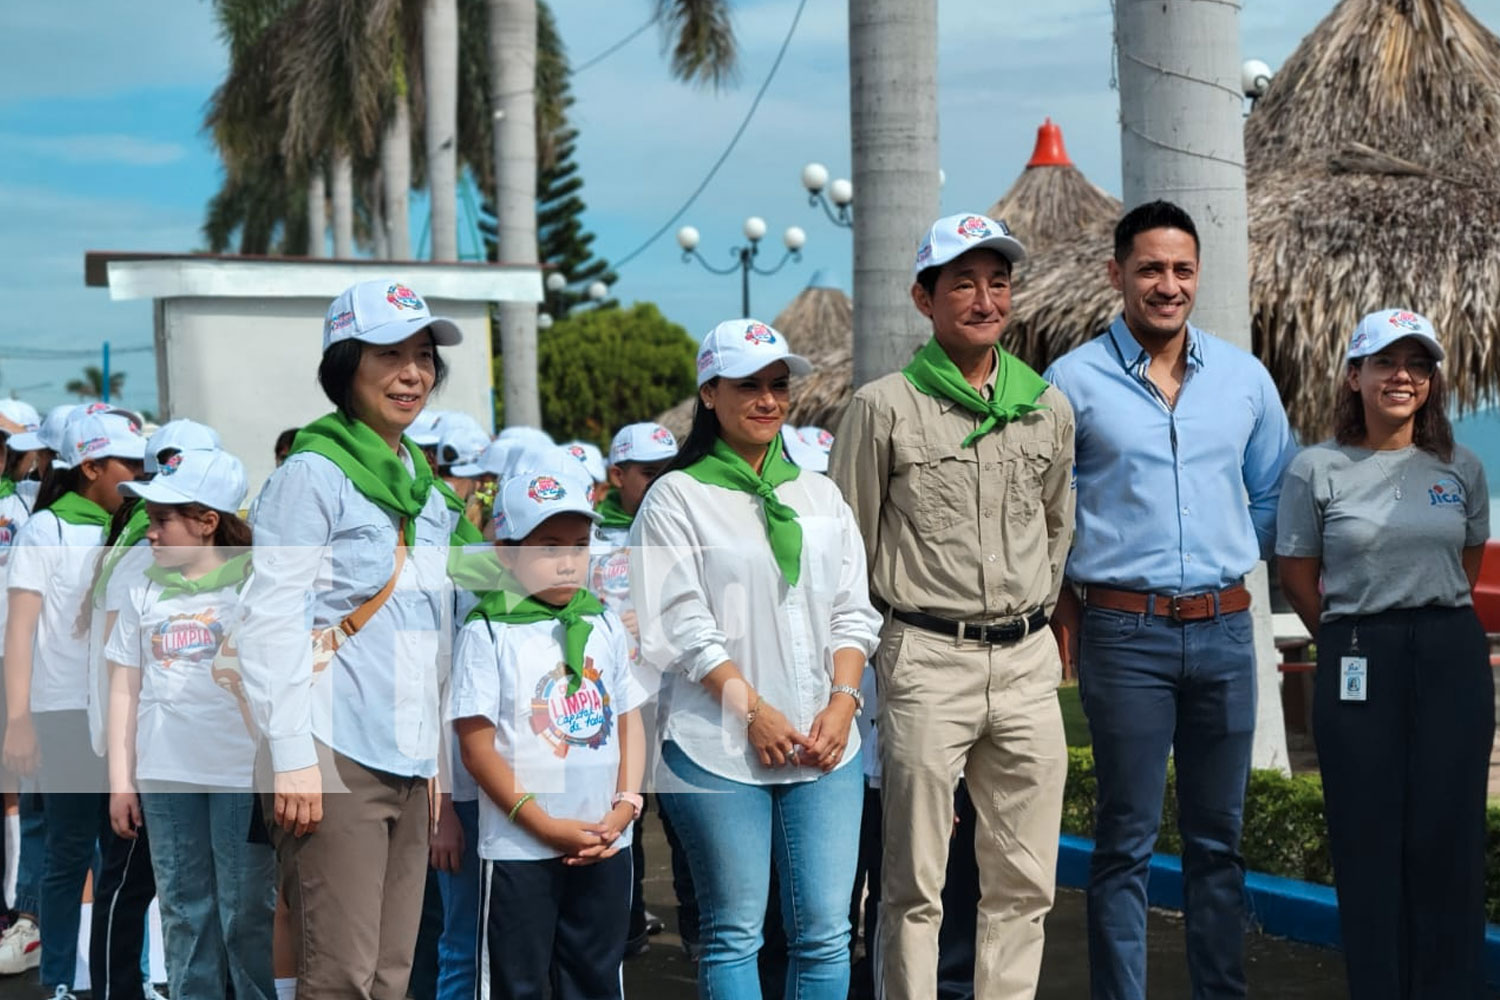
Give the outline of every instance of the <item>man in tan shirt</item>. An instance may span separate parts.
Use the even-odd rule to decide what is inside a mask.
[[[1012,269],[1026,254],[1003,224],[977,215],[956,215],[934,223],[917,254],[912,300],[933,325],[933,337],[906,368],[860,388],[837,430],[830,469],[860,523],[870,567],[872,596],[887,616],[876,664],[880,705],[877,720],[882,776],[884,854],[878,940],[882,986],[887,1000],[925,1000],[936,994],[942,892],[957,780],[964,775],[977,813],[976,846],[981,894],[976,935],[975,996],[983,1000],[1034,996],[1043,948],[1043,921],[1052,904],[1067,754],[1056,693],[1062,666],[1046,619],[1056,601],[1073,529],[1073,411],[1066,398],[997,344],[1010,315]]]

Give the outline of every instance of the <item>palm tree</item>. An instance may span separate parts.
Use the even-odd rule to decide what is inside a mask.
[[[423,0],[422,21],[423,74],[426,91],[425,130],[428,185],[430,195],[432,260],[457,260],[457,188],[458,154],[457,142],[459,31],[457,0]]]
[[[65,386],[65,391],[82,399],[116,399],[121,392],[125,378],[125,372],[111,372],[108,381],[109,391],[107,397],[104,388],[105,384],[104,373],[99,366],[86,366],[83,371],[83,378],[70,380]]]

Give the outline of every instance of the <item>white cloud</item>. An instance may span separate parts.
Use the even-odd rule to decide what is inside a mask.
[[[0,133],[0,144],[16,153],[73,163],[110,163],[128,166],[160,166],[173,163],[187,156],[187,149],[179,143],[159,141],[123,134],[99,133],[95,134],[35,135]]]

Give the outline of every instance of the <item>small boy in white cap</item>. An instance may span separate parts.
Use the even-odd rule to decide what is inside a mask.
[[[513,477],[502,485],[495,506],[496,555],[505,572],[501,588],[483,594],[458,634],[454,647],[449,717],[455,725],[463,763],[482,789],[479,855],[483,863],[482,964],[499,996],[542,995],[551,981],[558,998],[618,998],[631,894],[630,827],[640,813],[645,748],[638,709],[645,696],[629,670],[628,636],[620,620],[587,591],[589,534],[598,520],[585,491],[560,471]]]
[[[601,517],[592,541],[591,588],[609,608],[619,614],[632,634],[631,653],[632,663],[639,660],[638,626],[629,595],[629,555],[628,536],[636,514],[650,486],[665,470],[678,451],[677,441],[669,429],[653,421],[629,424],[620,429],[612,440],[607,474],[610,488],[596,509]]]

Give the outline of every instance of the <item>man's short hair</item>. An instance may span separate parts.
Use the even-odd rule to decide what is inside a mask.
[[[1116,225],[1114,233],[1114,255],[1117,262],[1123,263],[1133,248],[1134,238],[1141,233],[1158,228],[1173,228],[1187,233],[1194,239],[1195,253],[1202,251],[1196,227],[1190,215],[1178,205],[1164,200],[1157,200],[1140,205],[1126,213]]]

